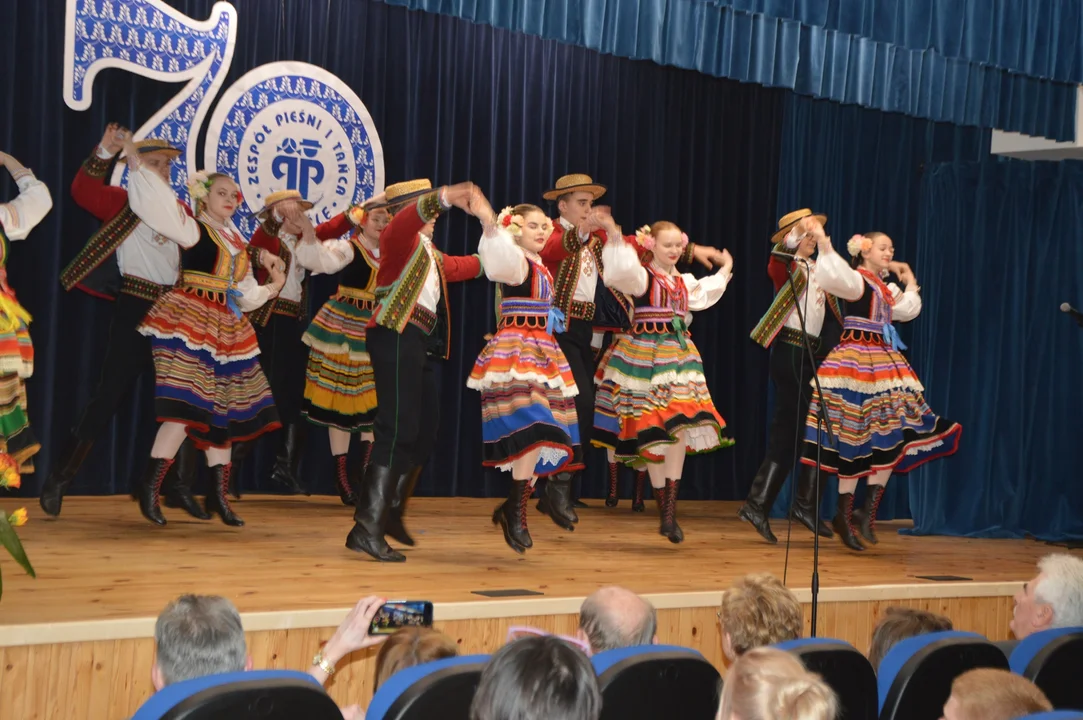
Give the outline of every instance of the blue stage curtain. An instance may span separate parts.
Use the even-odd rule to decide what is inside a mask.
[[[944,122],[1013,131],[1060,140],[1074,140],[1076,84],[1016,73],[981,60],[945,54],[924,43],[901,44],[835,28],[830,24],[805,24],[789,17],[800,13],[748,12],[725,3],[700,0],[619,0],[615,2],[571,0],[385,0],[390,3],[453,16],[594,49],[607,54],[644,59],[750,83],[787,88],[806,95]],[[1041,31],[1028,25],[1027,58],[1039,54],[1029,43],[1029,38],[1042,38]],[[1020,35],[1019,23],[998,24],[998,32]],[[1079,26],[1078,13],[1064,12],[1066,24]],[[915,15],[926,6],[931,0],[913,4]],[[911,13],[900,10],[905,28]],[[781,4],[764,0],[775,12]],[[1077,48],[1065,46],[1070,59]],[[821,4],[808,0],[808,8]]]
[[[1058,310],[1062,301],[1083,307],[1083,251],[1078,230],[1083,224],[1083,165],[1076,162],[1051,163],[988,159],[983,162],[934,165],[927,170],[922,190],[916,253],[909,255],[924,296],[923,314],[913,323],[910,355],[927,387],[930,406],[964,426],[959,454],[916,471],[910,487],[916,534],[956,534],[980,537],[1020,537],[1027,533],[1048,541],[1083,537],[1083,485],[1079,481],[1083,458],[1080,430],[1083,425],[1083,330]]]
[[[1024,75],[1072,83],[1083,83],[1083,9],[1077,0],[705,0],[711,4],[798,22],[913,50],[931,49],[946,57],[989,65]]]
[[[497,208],[523,201],[538,202],[559,174],[584,171],[611,188],[605,199],[627,231],[661,218],[678,222],[695,241],[732,249],[737,279],[717,307],[698,315],[693,327],[716,402],[739,445],[688,461],[687,498],[734,499],[746,489],[764,448],[766,364],[746,335],[772,294],[763,283],[762,241],[773,223],[783,93],[654,64],[601,55],[590,50],[367,0],[335,3],[238,1],[237,52],[225,85],[259,64],[277,60],[301,60],[324,66],[354,88],[372,114],[384,145],[387,182],[427,176],[437,183],[478,181]],[[109,304],[78,292],[63,293],[56,277],[98,225],[72,202],[67,188],[110,119],[135,127],[155,112],[178,88],[110,69],[99,75],[91,110],[75,113],[61,104],[64,0],[19,0],[0,4],[0,29],[6,72],[0,74],[0,145],[36,170],[52,191],[56,207],[29,240],[13,245],[9,279],[34,317],[31,331],[39,352],[36,373],[29,383],[31,420],[44,447],[36,473],[23,483],[22,493],[34,495],[96,381],[110,317]],[[479,280],[450,286],[453,332],[451,360],[443,365],[441,441],[419,486],[420,495],[481,495],[506,493],[506,479],[481,471],[480,398],[464,382],[493,324],[493,285]],[[156,428],[151,407],[152,379],[149,372],[97,444],[72,490],[77,493],[123,493],[144,467]],[[480,233],[479,225],[456,210],[439,222],[436,243],[454,255],[474,252]],[[317,491],[333,491],[326,433],[313,431],[303,470]],[[242,478],[247,489],[266,489],[273,439],[246,466]],[[188,0],[174,5],[191,18],[207,18],[212,0]],[[604,486],[604,455],[597,452],[587,492],[600,496]],[[317,304],[336,286],[333,278],[318,278],[311,294]],[[4,176],[0,198],[12,197],[14,187]]]
[[[988,133],[974,129],[957,127],[792,95],[787,98],[782,135],[782,152],[779,165],[778,216],[805,206],[828,215],[827,230],[839,252],[846,254],[845,244],[852,235],[876,230],[885,232],[893,239],[897,258],[917,268],[921,181],[924,167],[933,162],[975,160],[988,154]],[[909,517],[908,482],[904,476],[893,477],[881,506],[881,519]],[[949,389],[924,375],[924,359],[916,348],[906,353],[927,387],[928,400],[933,409],[952,417],[942,405]],[[921,327],[936,327],[944,310],[926,295],[924,311],[915,321],[898,326],[907,344]],[[822,508],[827,518],[834,515],[836,483],[831,480]],[[776,502],[776,515],[789,505],[790,482]],[[749,281],[771,285],[763,269]],[[765,269],[769,250],[765,240],[760,251]],[[932,282],[916,269],[925,292]],[[973,436],[966,431],[963,442]]]

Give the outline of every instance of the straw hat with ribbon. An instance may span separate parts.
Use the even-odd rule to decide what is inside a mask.
[[[822,225],[827,223],[827,216],[822,214],[814,214],[809,208],[804,208],[789,213],[783,216],[778,223],[778,231],[771,237],[771,244],[779,244],[793,228],[802,220],[809,217],[815,218]]]
[[[416,179],[388,185],[384,190],[385,200],[379,204],[366,204],[365,209],[370,210],[387,207],[400,206],[416,198],[431,192],[433,188],[431,180],[427,179]]]
[[[595,183],[590,176],[583,174],[571,174],[560,177],[556,182],[554,188],[544,193],[543,198],[550,201],[556,200],[563,195],[575,192],[589,192],[595,201],[606,193],[606,187]]]
[[[274,192],[268,195],[263,208],[254,214],[262,220],[273,210],[275,206],[288,201],[294,201],[299,203],[303,211],[310,210],[315,204],[305,199],[298,190],[292,189],[287,189]]]
[[[172,158],[178,157],[182,151],[174,147],[164,140],[155,138],[148,138],[134,143],[135,151],[140,155],[144,155],[152,153],[161,152],[167,154]]]

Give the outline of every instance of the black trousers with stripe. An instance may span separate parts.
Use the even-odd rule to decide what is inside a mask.
[[[436,370],[437,360],[428,353],[432,348],[432,338],[414,324],[407,324],[402,334],[381,326],[369,327],[366,340],[373,370],[378,403],[374,427],[374,436],[370,464],[390,468],[395,476],[425,464],[434,449],[439,425],[440,401]]]

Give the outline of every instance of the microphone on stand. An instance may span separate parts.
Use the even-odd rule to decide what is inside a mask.
[[[1068,315],[1079,325],[1083,328],[1083,313],[1073,307],[1068,303],[1062,303],[1060,306],[1060,310]]]
[[[793,253],[789,253],[777,250],[772,250],[770,255],[785,262],[793,262],[798,257]]]

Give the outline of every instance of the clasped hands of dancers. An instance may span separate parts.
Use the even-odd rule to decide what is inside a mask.
[[[451,336],[446,284],[485,276],[497,284],[498,320],[466,383],[481,394],[485,465],[511,472],[508,498],[492,514],[508,545],[519,554],[532,546],[526,508],[538,478],[546,478],[537,507],[564,530],[575,530],[576,489],[590,445],[607,449],[610,465],[609,506],[616,505],[616,469],[619,462],[638,469],[635,510],[641,510],[643,476],[649,477],[659,512],[659,532],[674,544],[683,541],[676,505],[685,456],[731,445],[706,384],[701,357],[688,331],[691,315],[720,301],[733,274],[729,252],[691,243],[678,226],[664,220],[624,236],[607,209],[593,205],[607,190],[585,175],[564,175],[543,198],[556,202],[560,217],[551,221],[538,206],[523,203],[496,213],[480,190],[469,182],[435,189],[427,179],[389,185],[384,193],[315,227],[304,213],[313,205],[296,191],[273,192],[257,214],[262,224],[249,242],[230,220],[243,201],[235,181],[224,174],[193,173],[187,180],[192,207],[180,202],[169,184],[171,162],[180,152],[161,140],[133,141],[129,132],[111,124],[71,185],[75,201],[102,221],[102,227],[61,274],[62,285],[115,301],[109,343],[98,388],[45,483],[40,504],[54,517],[94,441],[140,373],[153,366],[158,432],[146,470],[134,493],[144,517],[163,526],[162,501],[204,520],[217,513],[227,525],[243,525],[228,500],[236,465],[259,436],[282,428],[272,477],[287,489],[302,491],[298,470],[307,422],[327,428],[341,501],[356,508],[346,546],[382,561],[405,561],[384,539],[415,545],[404,524],[405,508],[435,442],[440,415],[434,363],[447,358]],[[794,518],[827,536],[813,492],[818,444],[824,472],[840,476],[835,528],[846,546],[861,551],[860,537],[875,543],[874,517],[889,475],[954,451],[962,428],[931,414],[892,322],[914,319],[922,307],[913,271],[894,260],[890,237],[877,232],[848,242],[853,268],[837,255],[822,228],[827,219],[804,210],[783,217],[771,242],[799,257],[789,268],[773,257],[768,268],[778,295],[751,337],[770,351],[771,375],[778,392],[768,451],[739,516],[774,543],[767,516],[797,454],[798,416],[807,418]],[[33,369],[26,316],[3,278],[0,291],[0,394],[6,395],[3,449],[26,469],[37,447],[25,419],[25,381]],[[0,209],[2,259],[9,239],[22,239],[52,206],[47,188],[8,156],[0,156],[19,184],[20,196]],[[454,206],[480,219],[483,230],[475,256],[446,256],[431,243],[435,220]],[[339,273],[339,289],[306,324],[308,276]],[[202,508],[192,495],[195,449],[203,450],[214,484]],[[831,447],[818,426],[819,404],[812,396],[812,372],[817,372],[837,444]],[[118,153],[129,169],[128,190],[106,185],[104,179]],[[353,434],[361,434],[363,463],[349,468],[346,458]],[[865,508],[853,509],[853,492],[860,477],[870,478]],[[676,268],[694,260],[716,271],[700,280]],[[797,302],[819,366],[806,356]],[[834,319],[843,331],[836,348],[825,331]],[[883,281],[892,271],[906,289]]]

